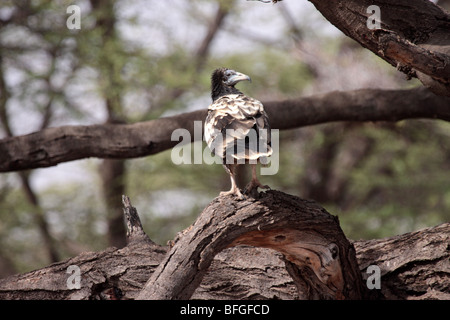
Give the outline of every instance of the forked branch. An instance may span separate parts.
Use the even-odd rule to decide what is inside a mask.
[[[274,249],[283,254],[289,265],[288,271],[300,277],[294,277],[298,288],[306,285],[309,289],[299,295],[304,299],[321,298],[334,299],[362,299],[365,294],[353,247],[348,241],[339,226],[338,219],[313,202],[304,200],[278,191],[267,191],[257,200],[250,198],[240,202],[230,196],[217,198],[205,208],[194,224],[183,232],[167,255],[155,271],[137,298],[142,299],[189,299],[201,282],[215,255],[225,248],[244,244]],[[309,274],[302,278],[301,274]]]
[[[299,299],[350,298],[366,297],[367,287],[361,288],[360,273],[364,279],[369,276],[367,269],[371,266],[379,266],[381,273],[381,290],[370,290],[370,298],[403,299],[449,299],[449,259],[450,223],[389,238],[355,242],[356,255],[359,265],[359,271],[355,269],[353,246],[345,240],[335,218],[313,203],[270,190],[257,201],[250,200],[237,202],[230,198],[217,198],[208,206],[210,215],[203,214],[192,228],[185,231],[186,237],[179,240],[176,245],[180,252],[155,244],[144,234],[136,209],[132,207],[127,197],[123,198],[125,215],[128,230],[126,247],[120,249],[110,248],[100,252],[87,252],[41,269],[0,279],[0,299],[84,299],[136,299],[139,294],[145,298],[143,290],[146,282],[160,265],[164,271],[174,260],[170,257],[182,254],[181,241],[185,242],[189,239],[199,239],[200,234],[191,234],[201,225],[213,232],[217,225],[217,232],[226,236],[222,240],[233,245],[244,243],[269,247],[283,252],[285,262],[280,261],[280,254],[273,250],[240,245],[228,248],[217,254],[201,283],[192,296],[193,299]],[[67,272],[73,266],[79,266],[80,289],[69,286],[74,275]],[[190,263],[205,269],[204,259],[215,253],[204,249],[199,258]],[[205,238],[200,248],[219,242],[218,238]],[[207,217],[211,217],[211,210],[217,214],[208,227]],[[225,233],[223,225],[233,226]],[[268,214],[277,208],[282,210],[278,213]],[[337,294],[343,283],[342,296]],[[180,296],[187,296],[185,291]],[[342,274],[342,282],[338,274]]]

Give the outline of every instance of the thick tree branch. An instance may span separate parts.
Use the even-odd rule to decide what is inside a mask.
[[[334,267],[329,263],[324,270],[314,269],[315,259],[313,252],[321,252],[323,239],[332,234],[334,230],[325,230],[325,234],[321,236],[316,247],[309,241],[303,241],[327,226],[321,224],[323,218],[332,223],[335,219],[313,203],[286,195],[286,199],[300,205],[287,221],[290,227],[296,224],[307,223],[307,219],[314,219],[304,232],[298,234],[300,241],[290,241],[289,237],[283,239],[284,234],[277,233],[268,238],[264,237],[264,232],[273,232],[282,221],[278,221],[287,211],[263,223],[258,231],[259,209],[265,203],[235,201],[231,198],[216,198],[209,208],[216,208],[216,220],[220,220],[220,214],[228,211],[222,206],[218,207],[222,201],[227,201],[232,208],[240,208],[236,214],[226,214],[219,233],[225,230],[224,226],[242,220],[242,227],[250,227],[253,231],[242,237],[235,233],[225,233],[222,239],[226,242],[237,236],[236,242],[252,242],[256,245],[275,246],[277,250],[284,247],[288,252],[283,253],[286,257],[296,250],[309,267],[299,268],[295,257],[285,258],[274,250],[244,246],[229,247],[216,255],[199,286],[192,295],[192,299],[313,299],[327,297],[329,288],[319,280],[322,271],[333,284],[333,277],[325,271]],[[172,260],[173,250],[155,244],[144,234],[136,209],[132,207],[128,198],[124,196],[123,201],[128,231],[127,235],[128,245],[121,249],[110,248],[100,252],[87,252],[41,269],[0,279],[0,299],[135,299],[146,282],[164,261]],[[381,289],[371,290],[371,298],[406,299],[450,299],[450,277],[448,244],[450,240],[450,222],[438,226],[384,239],[353,242],[362,278],[368,278],[367,268],[373,264],[381,269]],[[80,285],[78,289],[71,286],[73,273],[68,272],[70,266],[79,267]],[[179,247],[180,242],[198,227],[198,223],[187,230],[175,245]],[[206,257],[212,253],[205,250],[199,259],[192,262],[199,263],[204,267]],[[202,248],[208,247],[209,240],[218,242],[215,238],[208,238],[200,244]],[[293,203],[279,203],[275,205],[287,208]],[[346,252],[338,251],[339,259],[342,264],[342,256]],[[304,212],[307,207],[313,211]],[[301,222],[297,222],[295,218],[300,218]],[[218,221],[211,221],[211,226]],[[340,241],[333,238],[333,242]]]
[[[407,66],[416,70],[432,76],[433,78],[445,83],[449,83],[450,71],[450,56],[439,52],[431,51],[402,38],[395,34],[387,30],[379,30],[378,33],[379,44],[380,50],[382,54],[397,60],[397,68],[400,69]]]
[[[91,157],[106,158],[130,158],[151,155],[174,147],[180,141],[171,141],[171,135],[175,129],[184,128],[190,132],[192,140],[202,138],[202,134],[197,130],[197,135],[194,134],[194,121],[203,121],[206,117],[206,109],[175,116],[132,124],[111,124],[84,126],[66,126],[48,129],[22,136],[11,137],[0,140],[0,172],[52,166],[64,162]],[[315,124],[338,121],[397,121],[406,119],[421,118],[439,119],[450,121],[450,98],[437,96],[423,88],[405,90],[390,90],[366,89],[344,92],[333,92],[290,100],[274,102],[264,102],[272,127],[278,129],[288,129]]]
[[[358,241],[354,243],[357,253],[359,266],[365,279],[368,277],[367,268],[371,265],[379,266],[381,273],[381,293],[385,299],[407,299],[414,300],[437,299],[450,299],[450,223],[444,223],[432,228],[428,228],[389,238],[364,241]]]
[[[362,279],[357,266],[354,249],[347,240],[339,226],[338,219],[313,202],[307,201],[276,191],[265,192],[256,202],[252,197],[244,201],[235,201],[230,197],[219,197],[203,210],[196,222],[184,232],[161,263],[138,296],[137,299],[189,299],[201,282],[216,254],[228,247],[239,245],[249,245],[277,250],[290,262],[291,270],[296,268],[299,275],[308,272],[309,277],[301,278],[310,290],[303,293],[306,299],[317,297],[331,299],[360,299],[365,297]]]
[[[418,77],[425,86],[433,90],[436,94],[450,96],[450,39],[448,30],[450,30],[450,15],[440,7],[435,5],[432,1],[412,0],[339,0],[335,1],[319,0],[310,0],[323,15],[329,21],[345,34],[393,65],[410,76]],[[369,29],[366,22],[370,19],[374,19],[373,12],[367,9],[374,4],[380,8],[380,29]],[[420,72],[429,77],[425,79],[418,73]]]

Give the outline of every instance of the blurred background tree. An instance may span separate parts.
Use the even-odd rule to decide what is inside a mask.
[[[2,1],[0,8],[0,138],[30,133],[44,128],[72,124],[131,123],[204,108],[210,104],[210,74],[215,67],[226,66],[251,75],[253,82],[239,85],[244,92],[260,100],[276,100],[337,90],[350,90],[360,88],[406,88],[422,85],[415,80],[406,81],[405,76],[333,28],[309,2],[283,1],[273,6],[251,1],[140,1],[69,0]],[[61,164],[55,167],[0,175],[0,276],[31,270],[85,251],[124,246],[124,232],[120,199],[122,194],[128,194],[138,210],[147,233],[156,243],[164,244],[179,231],[192,223],[203,207],[229,185],[229,179],[220,165],[174,165],[169,150],[153,156],[130,160],[88,159]],[[275,175],[261,177],[261,181],[275,189],[318,201],[332,213],[339,216],[343,230],[349,238],[379,238],[438,224],[450,219],[450,125],[444,121],[410,120],[396,123],[332,123],[280,132],[280,171]],[[66,25],[68,5],[77,4],[81,10],[81,29],[69,30]],[[249,174],[241,171],[241,178]]]

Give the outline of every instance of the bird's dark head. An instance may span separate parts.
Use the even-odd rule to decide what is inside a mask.
[[[251,82],[251,78],[247,75],[227,68],[221,68],[214,70],[211,79],[211,91],[212,99],[215,100],[219,97],[226,94],[235,93],[239,93],[241,92],[234,88],[237,83],[241,81],[247,80]]]

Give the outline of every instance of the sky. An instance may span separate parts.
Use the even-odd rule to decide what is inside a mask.
[[[126,18],[136,17],[137,25],[122,24],[120,27],[125,37],[149,50],[164,53],[172,41],[172,37],[192,49],[196,47],[201,39],[208,21],[216,9],[215,2],[178,0],[170,1],[157,1],[133,0],[124,2],[118,8],[119,17]],[[324,19],[309,1],[285,0],[276,4],[241,0],[236,2],[236,14],[227,18],[224,28],[214,40],[211,53],[216,55],[240,52],[245,52],[255,45],[254,41],[245,39],[249,34],[251,38],[262,39],[275,43],[282,40],[287,28],[284,20],[281,15],[279,7],[284,6],[295,16],[301,16],[300,25],[307,25],[312,29],[316,29],[318,33],[333,35],[342,33]],[[184,12],[193,11],[196,16],[195,20]],[[170,43],[164,39],[170,39]]]

